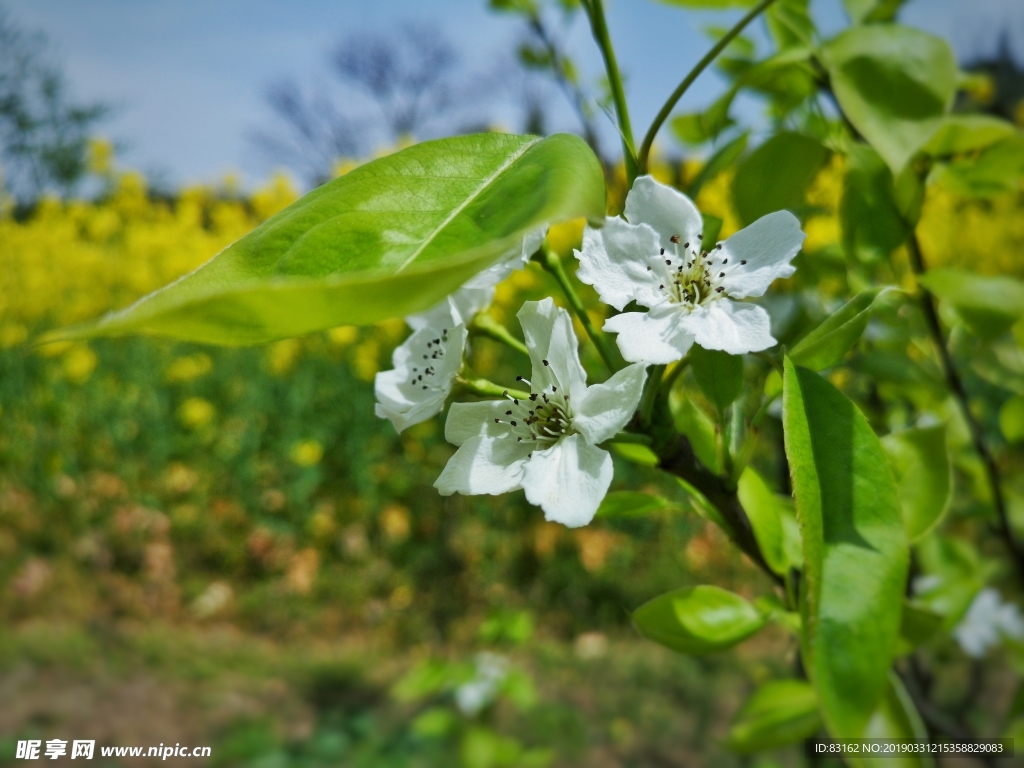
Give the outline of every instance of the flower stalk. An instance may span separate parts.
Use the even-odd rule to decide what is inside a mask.
[[[485,379],[476,377],[465,367],[456,378],[455,383],[465,392],[482,397],[497,398],[508,396],[524,400],[528,399],[530,393],[519,390],[507,388]]]
[[[481,312],[476,315],[469,324],[468,330],[473,334],[486,337],[499,342],[524,355],[529,355],[526,345],[513,336],[507,328],[496,320],[489,313]]]

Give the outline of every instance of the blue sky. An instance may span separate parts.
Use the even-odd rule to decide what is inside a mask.
[[[228,172],[241,172],[247,183],[257,183],[272,167],[248,138],[270,116],[262,97],[268,85],[288,76],[307,83],[327,75],[326,53],[343,37],[365,31],[385,31],[406,20],[436,25],[459,50],[466,69],[492,72],[502,57],[508,57],[522,34],[517,20],[487,11],[485,0],[75,0],[0,0],[20,23],[45,31],[79,98],[115,103],[119,110],[103,131],[126,145],[121,161],[176,184],[217,180]],[[701,29],[708,24],[730,24],[738,13],[685,12],[650,0],[605,0],[621,66],[626,73],[634,125],[645,126],[673,86],[709,47]],[[1006,29],[1019,55],[1024,55],[1024,3],[1020,0],[910,0],[902,15],[903,21],[948,38],[961,58],[993,46],[998,35]],[[601,63],[581,18],[567,34],[568,44],[591,81],[601,74]],[[823,31],[836,30],[845,23],[840,0],[812,0],[815,15]],[[713,75],[703,77],[686,96],[684,107],[690,109],[706,104],[721,90]],[[553,128],[574,129],[572,114],[552,92],[549,102]],[[511,106],[494,112],[511,129],[520,112]],[[617,140],[609,122],[600,118],[608,147]]]

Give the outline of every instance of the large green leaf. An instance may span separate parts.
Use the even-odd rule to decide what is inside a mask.
[[[842,0],[849,17],[855,24],[892,21],[900,8],[906,0]]]
[[[641,633],[648,638],[675,650],[690,654],[702,654],[725,650],[760,630],[766,622],[766,618],[745,599],[729,591],[709,585],[702,585],[672,591],[659,596],[640,606],[633,614],[633,621]]]
[[[672,502],[658,495],[637,491],[616,491],[606,495],[596,514],[597,517],[619,518],[624,517],[644,517],[660,512],[673,506]]]
[[[1016,395],[1006,401],[1000,409],[999,416],[1000,430],[1008,443],[1019,443],[1024,441],[1024,396]]]
[[[736,400],[742,389],[744,378],[744,366],[743,357],[716,350],[708,350],[695,344],[690,351],[690,360],[694,377],[701,391],[719,411],[723,411]]]
[[[875,147],[895,174],[899,174],[908,161],[931,137],[939,127],[954,95],[958,69],[954,54],[944,40],[916,29],[893,24],[852,27],[823,46],[822,53],[828,70],[833,91],[845,115],[859,132]]]
[[[810,332],[791,350],[790,355],[796,364],[818,371],[837,365],[853,347],[863,334],[871,315],[872,308],[876,300],[888,288],[876,287],[860,293]]]
[[[809,738],[816,732],[820,724],[817,699],[813,688],[806,681],[791,679],[769,681],[761,686],[744,704],[737,713],[729,730],[727,744],[734,750],[743,753],[751,753],[787,745]]]
[[[951,114],[944,117],[938,130],[924,146],[922,150],[934,157],[940,157],[979,150],[1012,136],[1016,133],[1015,126],[1007,121],[993,116],[981,114]]]
[[[880,699],[878,707],[872,715],[865,732],[865,738],[897,740],[911,739],[928,740],[929,734],[909,695],[900,679],[894,672],[890,672],[884,694]],[[908,754],[898,756],[861,759],[852,762],[854,766],[885,768],[933,768],[935,761],[929,754]]]
[[[783,416],[786,454],[789,462],[802,537],[805,565],[800,597],[803,631],[801,642],[804,665],[817,690],[825,722],[833,737],[860,737],[886,686],[888,671],[896,651],[909,558],[908,546],[893,476],[878,439],[857,407],[824,378],[785,359]]]
[[[1008,276],[987,276],[961,270],[944,269],[931,271],[917,278],[927,289],[940,298],[952,304],[972,332],[985,340],[995,338],[1007,330],[1024,315],[1024,282]]]
[[[696,9],[715,10],[733,8],[743,8],[753,6],[758,0],[658,0],[664,4],[687,8]]]
[[[769,139],[739,164],[732,185],[732,198],[737,212],[743,222],[748,224],[767,214],[784,208],[797,209],[804,205],[807,190],[828,156],[828,150],[816,139],[790,132],[782,132]]]
[[[931,427],[910,429],[891,434],[882,439],[882,443],[894,472],[904,521],[908,537],[912,543],[920,540],[938,524],[947,510],[951,500],[951,466],[946,446],[946,431],[944,425]]]
[[[853,144],[848,154],[840,212],[843,245],[847,255],[869,262],[887,259],[893,250],[906,240],[909,229],[896,203],[896,192],[892,173],[878,153],[867,144]]]
[[[714,139],[734,122],[729,115],[729,111],[739,88],[734,86],[707,108],[700,112],[681,114],[672,118],[670,125],[677,138],[684,143],[692,145],[699,145],[707,141]]]
[[[784,574],[789,566],[785,545],[785,533],[783,525],[784,506],[782,502],[753,468],[748,466],[744,470],[738,482],[738,497],[751,523],[756,540],[766,562],[775,573]]]
[[[695,404],[682,388],[676,388],[670,394],[669,403],[676,429],[687,437],[698,459],[713,472],[718,473],[720,469],[717,442],[716,424]]]
[[[369,323],[425,309],[512,247],[527,231],[544,224],[582,216],[603,220],[605,196],[602,168],[590,149],[579,138],[563,134],[545,138],[489,133],[425,142],[368,163],[304,196],[187,276],[100,321],[57,333],[62,338],[135,333],[149,333],[223,344],[258,343],[339,325]]]
[[[1017,191],[1024,179],[1024,135],[1018,133],[983,149],[978,157],[968,156],[956,159],[947,165],[937,165],[931,179],[959,194],[975,197],[988,197]]]

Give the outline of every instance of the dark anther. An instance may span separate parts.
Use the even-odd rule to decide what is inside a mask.
[[[698,239],[702,240],[703,239],[703,235],[702,233],[697,235]]]
[[[500,419],[496,418],[494,420],[496,424],[499,423],[500,423]]]
[[[724,291],[724,287],[720,287],[716,289],[716,292],[720,293]]]
[[[509,410],[505,412],[505,415],[512,415],[512,411],[510,410]]]
[[[662,285],[659,285],[659,289],[663,289],[664,288],[664,284],[660,284]]]
[[[689,243],[687,242],[688,243],[684,243],[684,249],[690,248],[689,247]]]
[[[508,395],[508,391],[507,389],[503,391],[503,396],[507,396]]]
[[[746,265],[747,263],[747,261],[745,260],[741,260],[740,264],[742,265]]]
[[[680,237],[677,235],[673,235],[670,237],[670,241],[675,244],[678,244],[680,241]]]
[[[647,269],[647,271],[652,271],[652,267],[650,266],[648,266]]]
[[[672,266],[670,265],[672,264],[671,260],[666,259],[666,265]]]
[[[513,420],[513,421],[510,422],[511,426],[515,427],[517,426],[517,422]]]
[[[664,255],[666,249],[662,248],[660,250],[660,255]]]
[[[549,361],[545,359],[546,360],[542,360],[543,365],[547,367],[548,365],[549,367]]]
[[[727,258],[723,260],[722,263],[724,265],[728,263],[728,258]]]
[[[721,272],[719,275],[720,278],[725,276],[725,272]]]
[[[519,400],[517,399],[513,399],[514,404],[519,405]]]

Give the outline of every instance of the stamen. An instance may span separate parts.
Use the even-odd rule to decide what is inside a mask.
[[[745,260],[741,260],[740,263],[740,265],[746,265],[747,263],[747,261]]]
[[[545,367],[549,366],[549,361],[545,359],[541,361]],[[535,399],[535,396],[534,397]]]
[[[677,244],[681,241],[679,235],[671,235],[670,240],[673,244]]]

